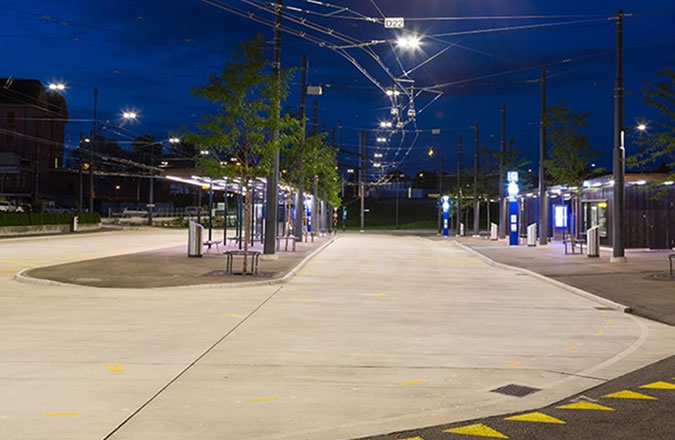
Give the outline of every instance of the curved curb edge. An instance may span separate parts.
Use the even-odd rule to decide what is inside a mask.
[[[274,278],[269,280],[234,283],[200,284],[145,288],[140,288],[144,290],[188,289],[227,288],[239,288],[269,286],[273,285],[284,284],[294,277],[306,264],[327,247],[340,237],[336,236],[315,250],[298,263],[287,273],[283,277]],[[101,287],[77,284],[67,283],[56,281],[31,277],[24,273],[36,269],[36,267],[30,267],[22,270],[14,276],[14,280],[21,283],[45,286],[53,286],[73,288],[115,289],[122,289],[114,287]]]
[[[611,308],[623,313],[631,313],[632,309],[630,307],[599,296],[581,289],[569,285],[538,273],[527,269],[498,262],[490,258],[476,250],[455,240],[454,243],[467,252],[478,257],[480,259],[490,265],[527,274],[537,279],[548,283],[574,294]]]

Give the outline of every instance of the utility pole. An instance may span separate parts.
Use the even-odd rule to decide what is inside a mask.
[[[399,204],[400,182],[400,171],[396,169],[396,192],[395,207],[396,229],[398,229],[399,225]]]
[[[474,176],[473,188],[474,208],[473,231],[474,238],[480,235],[480,226],[479,222],[480,218],[480,203],[478,197],[478,181],[479,163],[480,159],[479,154],[479,123],[475,123],[475,140],[474,163]]]
[[[368,142],[368,132],[364,131],[360,131],[360,151],[361,155],[360,159],[359,182],[360,208],[360,231],[364,233],[365,221],[365,180],[367,176],[368,150],[367,146]]]
[[[300,70],[301,74],[300,107],[300,112],[299,116],[301,125],[303,150],[306,137],[306,98],[307,86],[306,82],[307,68],[307,60],[305,55],[302,55],[301,60],[301,66]],[[303,186],[300,182],[297,189],[297,193],[295,213],[295,223],[294,227],[296,240],[302,242],[303,233],[304,217],[305,210],[304,205],[304,190]],[[302,167],[302,158],[301,157],[295,166]]]
[[[320,229],[319,201],[318,198],[318,176],[314,174],[313,179],[313,193],[312,216],[312,236],[313,238]],[[313,125],[312,130],[314,136],[318,133],[318,100],[314,98],[313,105]]]
[[[279,162],[279,149],[275,148],[272,160],[272,168],[267,180],[267,189],[266,212],[264,242],[264,255],[275,255],[276,249],[276,237],[278,200]],[[280,116],[281,96],[280,84],[281,80],[281,36],[282,14],[282,0],[276,0],[276,17],[274,33],[274,60],[273,69],[275,85],[274,100],[274,117],[279,120]],[[279,139],[279,130],[277,126],[272,133],[272,141],[275,142]]]
[[[151,226],[153,225],[154,198],[154,167],[154,154],[155,144],[154,142],[150,144],[150,164],[151,168],[150,172],[149,195],[149,202],[147,206],[148,210],[148,225]],[[209,241],[211,241],[211,237],[209,237]],[[211,232],[209,229],[209,235]]]
[[[461,175],[462,161],[462,138],[460,135],[458,139],[457,152],[457,211],[456,215],[457,221],[457,237],[461,237],[461,224],[462,220],[461,218],[462,192]]]
[[[541,105],[540,128],[540,149],[539,172],[539,245],[547,245],[548,241],[548,206],[545,177],[545,162],[547,153],[546,124],[546,78],[547,72],[545,68],[541,71]]]
[[[613,216],[612,239],[613,247],[612,262],[625,262],[624,237],[625,232],[624,228],[625,202],[624,186],[625,170],[624,121],[624,95],[623,72],[623,22],[624,14],[622,10],[618,10],[616,20],[616,80],[614,94],[614,139],[613,162],[613,177],[614,181],[613,194]]]
[[[506,137],[506,104],[504,102],[501,108],[501,132],[500,151],[499,174],[499,239],[506,239],[506,215],[505,194],[505,159]]]
[[[438,219],[438,234],[440,235],[443,229],[442,224],[442,212],[441,199],[443,195],[443,156],[441,155],[439,164],[438,187],[439,196],[438,201],[437,215]]]
[[[94,87],[93,127],[92,125],[92,138],[90,144],[90,159],[89,176],[90,180],[89,195],[89,212],[92,213],[94,212],[94,198],[95,194],[94,183],[94,151],[97,144],[97,129],[98,125],[97,120],[97,111],[98,89]]]

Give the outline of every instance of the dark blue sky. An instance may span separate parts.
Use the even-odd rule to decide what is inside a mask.
[[[76,121],[92,117],[92,88],[99,88],[100,119],[118,120],[121,109],[138,109],[142,119],[129,128],[138,133],[165,139],[168,132],[193,123],[208,107],[190,94],[190,87],[203,83],[208,73],[218,72],[236,44],[262,31],[270,41],[273,30],[196,0],[61,0],[7,0],[0,14],[3,44],[3,76],[66,81],[70,119],[67,143],[75,145],[80,131],[88,131],[92,123]],[[490,76],[443,89],[446,94],[418,118],[419,129],[443,129],[441,136],[422,134],[403,168],[409,171],[438,167],[425,156],[430,145],[447,158],[448,167],[453,167],[457,135],[463,135],[467,146],[473,144],[472,124],[479,122],[482,128],[482,143],[494,149],[498,145],[501,102],[508,103],[507,134],[536,161],[538,140],[539,84],[526,81],[538,78],[539,65],[550,63],[549,104],[564,99],[573,110],[593,113],[589,130],[593,147],[603,153],[602,165],[610,166],[612,136],[615,26],[611,20],[600,20],[588,23],[544,29],[444,38],[459,44],[411,75],[420,87]],[[640,87],[644,80],[654,80],[656,71],[675,64],[675,8],[670,1],[595,1],[473,0],[468,6],[446,0],[376,0],[385,15],[410,17],[580,14],[583,21],[614,14],[619,7],[636,15],[625,20],[626,126],[654,116],[641,102]],[[284,33],[283,40],[283,66],[298,65],[303,52],[310,58],[310,83],[328,85],[319,99],[320,121],[332,127],[342,124],[341,139],[347,149],[356,149],[358,128],[372,128],[389,114],[388,100],[353,65],[331,50]],[[560,22],[574,18],[542,20],[410,21],[407,29],[426,35],[507,26]],[[311,20],[362,40],[396,38],[395,32],[384,31],[381,24],[304,15]],[[444,47],[444,43],[424,38],[421,52],[401,54],[401,60],[407,69]],[[377,80],[388,86],[391,81],[362,50],[349,51]],[[347,5],[371,17],[381,16],[369,0],[336,0],[336,4]],[[373,48],[391,70],[398,73],[398,64],[387,44]],[[221,3],[249,11],[254,10],[240,0],[216,0]],[[286,0],[284,4],[322,10],[301,0]],[[297,106],[296,86],[287,106]],[[261,17],[272,18],[268,13],[256,11]],[[472,155],[466,154],[466,166],[470,165]],[[395,150],[382,150],[391,156]],[[418,109],[426,102],[420,98]]]

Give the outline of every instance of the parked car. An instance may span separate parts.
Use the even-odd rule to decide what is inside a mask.
[[[12,201],[0,201],[0,212],[10,212],[23,213],[28,211],[29,209],[23,205],[17,203]]]
[[[43,207],[43,212],[48,213],[71,213],[75,212],[75,209],[71,208],[60,207],[55,204],[54,202],[50,201],[44,206]]]
[[[0,212],[13,212],[12,205],[10,202],[6,201],[0,201]]]

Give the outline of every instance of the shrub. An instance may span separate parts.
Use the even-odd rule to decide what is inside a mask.
[[[76,214],[66,213],[0,213],[0,226],[18,226],[41,225],[50,225],[71,224]],[[79,223],[83,224],[100,223],[100,215],[97,213],[79,213]]]

